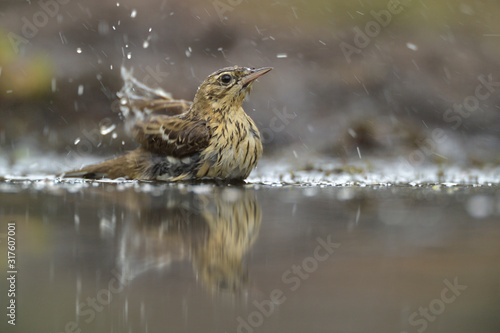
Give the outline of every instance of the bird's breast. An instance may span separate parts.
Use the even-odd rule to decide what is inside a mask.
[[[262,146],[259,132],[253,121],[248,116],[232,120],[223,125],[218,126],[213,130],[213,134],[208,147],[203,151],[202,156],[203,161],[196,176],[197,178],[210,177],[229,179],[242,179],[246,178],[257,164],[258,160],[262,154]]]

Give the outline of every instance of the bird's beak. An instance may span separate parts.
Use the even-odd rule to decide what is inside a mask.
[[[242,78],[241,80],[241,84],[245,87],[250,83],[273,69],[272,67],[264,67],[262,68],[256,69],[252,69],[250,73]]]

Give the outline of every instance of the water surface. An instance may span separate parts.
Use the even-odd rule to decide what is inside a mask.
[[[1,235],[6,236],[8,222],[15,221],[17,244],[17,332],[230,332],[498,332],[500,305],[500,189],[497,185],[483,186],[440,184],[413,186],[278,186],[251,184],[244,186],[169,184],[122,181],[85,182],[42,179],[7,179],[0,182]],[[1,267],[6,271],[5,238],[2,238]],[[3,316],[1,331],[12,330]],[[3,305],[7,298],[2,286]]]

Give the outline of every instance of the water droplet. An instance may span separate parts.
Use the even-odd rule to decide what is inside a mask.
[[[78,88],[78,95],[81,96],[83,95],[84,91],[84,87],[83,85],[79,85]]]
[[[135,9],[133,9],[131,13],[131,18],[135,18],[137,14],[137,10]]]
[[[117,137],[117,133],[115,132],[113,132],[112,137],[114,139],[118,138]]]
[[[101,135],[105,136],[106,135],[112,132],[116,127],[116,125],[115,124],[111,124],[111,125],[107,127],[108,126],[102,126],[100,127],[100,131]]]
[[[131,59],[131,52],[130,52],[128,53],[127,54],[127,59]]]
[[[485,218],[492,214],[494,210],[494,202],[493,198],[486,195],[475,195],[467,201],[466,205],[466,209],[470,216],[477,219],[481,218]]]
[[[287,53],[280,53],[275,56],[278,58],[287,58]]]
[[[76,145],[81,141],[80,137],[77,137],[74,142],[74,145]]]
[[[416,51],[418,50],[418,46],[412,43],[409,42],[405,45],[411,50]]]
[[[61,41],[62,44],[67,44],[67,40],[63,33],[60,31],[59,34]]]
[[[118,3],[117,1],[116,6],[119,7],[120,5],[119,1]]]
[[[81,48],[77,48],[76,52],[79,54],[83,53],[82,52],[82,49]]]
[[[222,53],[223,57],[226,58],[226,56],[222,47],[219,47],[217,50]]]
[[[143,48],[145,48],[145,49],[149,47],[149,41],[147,40],[146,39],[143,43]]]

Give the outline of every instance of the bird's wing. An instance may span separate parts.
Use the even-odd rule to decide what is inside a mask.
[[[192,103],[184,100],[166,99],[160,96],[153,99],[148,99],[147,97],[135,98],[134,99],[130,98],[126,99],[127,106],[135,112],[139,112],[143,113],[147,115],[152,114],[161,114],[171,116],[180,114],[188,110]]]
[[[137,141],[141,144],[144,149],[153,153],[181,158],[188,156],[207,147],[211,136],[210,130],[203,121],[188,120],[184,118],[166,116],[164,115],[153,115],[145,121],[137,122],[132,129],[132,134]]]
[[[132,70],[128,70],[122,67],[121,73],[124,84],[121,90],[117,93],[120,112],[123,116],[128,133],[132,133],[132,128],[138,121],[144,121],[153,115],[165,115],[172,116],[181,114],[188,110],[192,104],[192,102],[180,99],[174,99],[171,94],[159,88],[155,89],[149,87],[136,79],[133,75]]]

